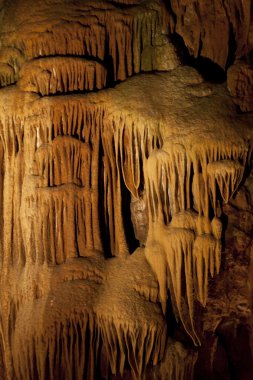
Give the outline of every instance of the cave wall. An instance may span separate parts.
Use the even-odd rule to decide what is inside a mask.
[[[253,94],[251,2],[242,0],[224,1],[177,0],[73,1],[56,0],[38,1],[11,0],[0,2],[0,276],[0,379],[9,380],[135,379],[144,380],[213,379],[251,379],[253,375],[252,285],[253,220],[252,127]]]

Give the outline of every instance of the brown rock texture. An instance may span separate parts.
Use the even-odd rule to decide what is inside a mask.
[[[200,55],[211,60],[220,66],[225,68],[228,62],[228,59],[231,54],[238,59],[247,52],[249,28],[250,28],[251,5],[251,1],[237,0],[227,0],[223,1],[217,0],[167,0],[167,4],[175,16],[172,20],[172,27],[183,39],[187,48],[189,49],[190,53],[196,57]]]
[[[240,110],[244,112],[248,112],[253,111],[253,69],[252,65],[244,62],[238,62],[231,66],[228,71],[228,87],[230,92],[234,99],[235,104],[239,106]]]
[[[0,2],[0,343],[0,380],[130,380],[251,379],[253,375],[252,277],[253,271],[253,191],[252,158],[253,139],[252,118],[252,72],[250,60],[250,1],[188,1],[132,0],[118,1],[15,0]],[[186,46],[197,61],[202,55],[227,71],[227,81],[216,83],[206,81],[195,67],[190,67],[180,53],[174,37],[175,32],[182,36]]]

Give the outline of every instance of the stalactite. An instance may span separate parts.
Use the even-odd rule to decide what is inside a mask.
[[[133,223],[134,233],[136,238],[139,242],[141,246],[145,246],[147,238],[149,223],[148,216],[147,203],[145,190],[140,194],[139,198],[137,198],[133,196],[131,196],[131,201],[130,206],[132,225]]]
[[[173,214],[183,211],[186,207],[185,194],[186,159],[184,146],[177,144],[170,146],[165,142],[163,149],[153,153],[147,160],[147,165],[148,199],[151,213],[150,217],[154,220],[164,220],[165,223],[168,224]]]
[[[75,57],[56,57],[52,58],[43,58],[27,62],[22,68],[20,75],[19,85],[22,90],[26,91],[37,92],[43,96],[51,94],[62,93],[66,93],[74,91],[90,91],[103,88],[106,84],[106,69],[98,62]]]
[[[32,34],[27,31],[28,27],[21,29],[19,35],[9,33],[8,37],[2,39],[3,46],[7,48],[11,47],[23,52],[28,59],[43,57],[60,55],[65,56],[70,55],[96,57],[100,60],[105,60],[107,53],[112,59],[115,80],[124,80],[133,73],[138,73],[142,70],[141,57],[142,51],[147,46],[152,46],[153,41],[161,22],[163,10],[154,2],[151,6],[147,3],[143,8],[135,8],[135,12],[129,11],[121,12],[107,3],[104,10],[101,3],[101,12],[94,12],[91,6],[90,13],[79,23],[75,21],[75,17],[70,13],[67,20],[62,20],[59,24],[49,23],[43,32],[34,30]],[[108,37],[109,50],[107,51],[106,41]]]
[[[153,231],[149,234],[145,252],[147,259],[155,273],[157,277],[159,285],[159,292],[161,305],[164,313],[166,309],[167,289],[174,294],[178,314],[188,332],[192,337],[194,341],[198,344],[198,339],[194,330],[194,299],[196,295],[201,303],[205,306],[207,298],[208,288],[208,277],[209,271],[213,278],[215,272],[219,274],[221,255],[221,240],[222,225],[218,218],[214,218],[211,222],[208,217],[201,216],[191,211],[187,210],[174,215],[168,227],[161,232],[161,224],[156,227],[156,224],[150,227]],[[191,324],[189,327],[182,303],[182,298],[186,299]],[[182,276],[186,285],[185,291],[181,289]]]
[[[195,203],[193,205],[198,212],[208,217],[209,213],[210,191],[212,196],[216,196],[214,192],[215,187],[211,183],[210,174],[211,168],[215,166],[213,178],[218,175],[218,168],[227,162],[231,169],[226,169],[231,171],[235,170],[234,178],[231,178],[231,189],[230,194],[226,201],[231,197],[241,181],[244,169],[242,165],[235,163],[229,164],[229,159],[223,159],[227,157],[235,159],[240,159],[244,164],[247,156],[247,151],[244,146],[229,148],[223,145],[212,150],[208,145],[206,151],[202,146],[201,150],[196,146],[192,152],[186,152],[183,146],[175,143],[171,146],[165,141],[162,150],[155,151],[147,160],[146,178],[150,216],[154,220],[163,220],[167,225],[174,214],[185,210],[191,207],[191,197]],[[228,181],[220,179],[221,192],[225,190],[225,184]],[[190,188],[191,167],[193,167],[193,180]],[[216,200],[212,205],[216,211]],[[233,164],[236,168],[232,169]]]
[[[145,253],[148,261],[155,273],[158,279],[160,291],[160,298],[163,311],[165,311],[167,295],[166,289],[170,289],[175,298],[176,306],[178,314],[186,330],[192,338],[195,343],[199,343],[198,338],[194,330],[193,313],[193,253],[194,235],[193,231],[182,228],[164,227],[163,233],[159,233],[161,226],[153,231],[153,240],[160,243],[153,243],[148,241]],[[189,314],[189,322],[184,314],[184,309],[182,303],[182,298],[185,297]],[[182,278],[183,276],[186,287],[185,294],[183,294],[182,285]]]
[[[15,79],[14,80],[15,76],[14,71],[12,67],[7,64],[1,63],[0,64],[0,87],[4,87],[9,85],[13,83]]]
[[[160,43],[168,44],[168,16],[159,1],[99,1],[97,6],[94,1],[76,2],[67,1],[61,10],[58,1],[37,1],[34,15],[26,5],[24,14],[17,12],[16,30],[11,23],[0,37],[0,78],[0,99],[0,214],[2,265],[0,296],[1,315],[0,328],[6,350],[7,378],[48,380],[94,379],[122,374],[129,367],[132,379],[144,380],[146,369],[153,365],[161,368],[160,379],[191,379],[196,356],[192,349],[186,355],[181,344],[173,343],[167,335],[166,324],[168,320],[168,292],[170,292],[171,307],[179,326],[187,332],[196,346],[200,344],[195,311],[196,301],[205,306],[208,300],[208,278],[220,270],[222,225],[218,207],[231,198],[241,183],[250,149],[250,131],[241,132],[241,115],[235,121],[224,113],[233,111],[222,86],[206,85],[200,75],[191,68],[176,68],[180,61],[173,54],[166,67],[164,58],[157,58]],[[131,226],[130,219],[141,207],[146,231]],[[173,72],[129,76],[163,68]],[[132,253],[130,246],[135,234],[141,246]],[[109,89],[115,81],[126,81]],[[225,107],[216,111],[222,100]]]
[[[58,136],[48,145],[43,145],[35,152],[36,167],[37,165],[36,175],[40,176],[42,181],[41,186],[49,187],[72,183],[78,186],[83,187],[90,188],[92,181],[90,177],[91,155],[91,150],[88,144],[70,137],[62,136]]]
[[[107,224],[110,232],[110,242],[113,255],[124,255],[128,253],[128,249],[125,232],[123,224],[122,205],[121,171],[120,170],[118,157],[119,153],[118,134],[117,130],[114,136],[113,131],[107,130],[105,129],[102,134],[103,149],[105,153],[104,162],[104,174],[105,194],[105,211],[108,216]]]
[[[128,249],[123,222],[122,207],[122,185],[126,186],[134,198],[138,199],[144,186],[147,195],[149,214],[149,230],[147,242],[147,258],[157,276],[159,284],[159,296],[163,312],[166,313],[167,288],[174,294],[176,312],[195,343],[199,343],[194,328],[193,298],[196,294],[202,304],[206,303],[208,283],[208,272],[212,276],[219,271],[221,226],[218,220],[209,221],[209,203],[213,187],[210,173],[214,173],[212,178],[218,175],[216,169],[229,159],[238,160],[243,164],[237,163],[233,180],[225,177],[223,187],[231,180],[231,195],[241,181],[243,166],[247,152],[243,144],[228,148],[225,144],[205,149],[196,144],[190,152],[181,144],[162,141],[160,123],[146,124],[139,120],[121,113],[108,114],[105,105],[88,102],[84,104],[81,96],[66,97],[40,99],[33,103],[33,107],[26,110],[25,132],[31,142],[26,148],[28,172],[34,176],[37,182],[32,184],[29,179],[23,190],[28,195],[21,205],[22,214],[25,218],[29,217],[29,210],[39,210],[42,204],[44,212],[39,222],[34,219],[30,224],[30,230],[22,233],[24,239],[27,258],[35,263],[63,263],[71,257],[85,256],[91,250],[103,251],[100,236],[100,227],[98,215],[98,167],[103,161],[105,223],[109,232],[111,253],[116,256],[128,253]],[[151,255],[157,220],[160,230],[156,239],[160,241],[158,248]],[[195,202],[195,208],[198,214],[189,212],[193,198]],[[182,290],[181,286],[182,274],[185,278],[186,290]],[[99,160],[100,140],[102,144],[103,160]],[[40,121],[32,116],[39,113],[43,116]],[[164,222],[167,226],[160,237],[161,227]],[[185,317],[185,310],[189,311],[190,321]],[[193,186],[189,180],[193,174]],[[9,144],[9,149],[17,150]],[[67,223],[68,231],[63,230]],[[63,242],[58,236],[64,236]],[[4,135],[5,142],[9,135]],[[76,232],[76,224],[80,228]],[[32,190],[29,195],[28,187]],[[67,201],[68,207],[64,206]]]
[[[6,47],[8,48],[1,47],[0,54],[0,88],[3,87],[8,86],[14,83],[17,79],[20,68],[24,60],[24,58],[22,52],[12,47]]]
[[[15,263],[21,263],[23,254],[22,240],[20,236],[20,225],[19,218],[17,218],[17,208],[14,207],[14,199],[17,206],[21,203],[21,188],[15,185],[17,179],[19,183],[22,178],[23,169],[22,166],[22,159],[23,129],[21,120],[18,118],[9,117],[6,114],[4,122],[0,122],[1,129],[0,133],[3,152],[2,161],[3,169],[2,183],[3,189],[2,198],[3,202],[2,211],[2,219],[3,237],[2,244],[3,248],[2,261],[3,265],[6,269]],[[14,241],[13,240],[16,233],[18,237],[15,242],[15,249],[12,250],[10,242]]]
[[[218,273],[220,265],[220,248],[219,241],[217,241],[210,235],[199,235],[194,242],[193,252],[194,260],[194,270],[196,278],[197,283],[197,287],[196,292],[198,296],[199,301],[205,306],[207,301],[208,281],[208,276],[209,272],[213,278],[214,272]]]
[[[156,243],[153,243],[148,245],[145,252],[148,261],[157,276],[158,281],[159,285],[159,299],[161,303],[163,313],[165,314],[166,312],[167,296],[167,264],[166,259],[165,252],[162,251],[160,244]]]
[[[82,379],[86,377],[92,379],[100,373],[101,358],[106,363],[112,374],[120,373],[122,376],[126,363],[130,366],[133,380],[143,379],[143,373],[147,364],[151,362],[155,365],[161,358],[164,351],[165,341],[164,332],[155,325],[143,325],[141,330],[136,326],[126,322],[122,323],[112,319],[106,319],[102,317],[97,317],[91,313],[82,313],[73,316],[65,321],[58,321],[47,331],[42,335],[36,331],[28,332],[15,361],[15,374],[20,380],[36,376],[42,380],[46,378],[50,380],[63,379]],[[18,347],[23,336],[17,332],[14,347]]]
[[[50,142],[54,139],[60,136],[75,136],[75,138],[93,147],[99,143],[100,134],[105,110],[103,104],[93,104],[90,102],[84,103],[82,96],[74,95],[76,96],[62,96],[42,98],[34,103],[32,109],[27,109],[27,119],[30,120],[35,114],[39,113],[43,119],[39,120],[35,117],[35,122],[33,127],[36,139],[35,141],[35,145],[38,149],[42,144],[46,144]]]
[[[19,51],[23,51],[26,57],[30,59],[46,56],[63,55],[71,55],[82,56],[86,55],[96,57],[103,60],[105,49],[105,26],[98,23],[96,18],[91,16],[90,19],[90,23],[85,20],[86,26],[72,20],[71,23],[66,21],[49,27],[49,31],[45,30],[43,33],[35,31],[32,34],[26,31],[24,31],[18,36],[11,34],[8,35],[8,39],[3,38],[3,46],[14,46]]]
[[[200,214],[209,215],[210,193],[212,194],[211,199],[215,214],[216,212],[216,197],[215,186],[215,180],[211,178],[210,172],[213,170],[215,174],[211,177],[213,178],[218,175],[219,167],[226,166],[227,161],[227,166],[232,167],[227,170],[233,171],[232,166],[237,166],[236,172],[239,178],[233,180],[238,182],[230,185],[234,188],[231,195],[232,196],[233,192],[238,186],[242,178],[243,170],[248,154],[248,150],[240,139],[237,144],[228,145],[222,142],[215,144],[210,142],[205,146],[196,144],[191,152],[191,158],[193,166],[194,175],[192,185],[192,189],[195,206],[195,208]],[[222,186],[221,193],[226,187],[223,189],[222,179],[220,179],[220,185]],[[230,163],[235,159],[235,164]],[[226,197],[229,195],[223,194],[221,195]],[[240,166],[240,161],[243,166]]]
[[[73,257],[86,256],[88,250],[96,250],[100,251],[102,248],[100,237],[99,225],[95,223],[97,208],[97,198],[92,196],[92,190],[89,188],[83,188],[73,184],[64,184],[53,187],[43,187],[35,188],[30,181],[28,185],[31,187],[31,195],[27,196],[23,203],[22,210],[24,218],[30,218],[30,230],[22,233],[28,240],[26,243],[26,248],[27,258],[35,262],[43,263],[60,264],[66,261],[67,258]],[[34,217],[29,216],[30,211]]]
[[[210,189],[212,196],[214,207],[214,209],[216,205],[217,195],[216,187],[218,187],[220,193],[225,203],[227,203],[237,189],[242,179],[244,172],[244,167],[238,161],[226,160],[221,161],[214,162],[208,164],[207,171],[210,185]]]
[[[107,211],[108,219],[107,223],[110,233],[112,252],[118,255],[119,246],[123,248],[123,253],[127,251],[127,245],[123,223],[121,199],[121,183],[123,179],[125,185],[135,198],[139,198],[140,179],[143,174],[143,169],[142,164],[148,155],[161,144],[161,139],[158,126],[153,127],[140,123],[135,123],[131,117],[128,118],[120,114],[109,118],[105,113],[103,130],[102,131],[102,141],[105,154],[104,159],[104,176],[105,190],[105,208]]]

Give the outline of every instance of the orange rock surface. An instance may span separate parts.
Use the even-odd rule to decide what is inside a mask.
[[[0,282],[0,380],[103,380],[107,379],[166,380],[217,378],[230,379],[232,367],[238,379],[250,379],[253,372],[252,286],[253,202],[252,163],[253,132],[252,125],[252,67],[250,51],[250,2],[237,0],[221,2],[140,0],[110,1],[16,0],[0,2]],[[187,49],[198,60],[202,55],[225,70],[228,80],[212,82],[204,79],[191,59],[187,62],[175,40],[175,32],[181,36]]]

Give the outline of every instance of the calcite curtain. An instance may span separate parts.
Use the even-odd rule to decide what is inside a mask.
[[[252,162],[253,132],[253,75],[252,62],[253,40],[250,1],[152,0],[92,0],[12,0],[0,2],[0,355],[0,380],[130,380],[251,379],[253,375],[252,281],[253,273],[253,185]]]

